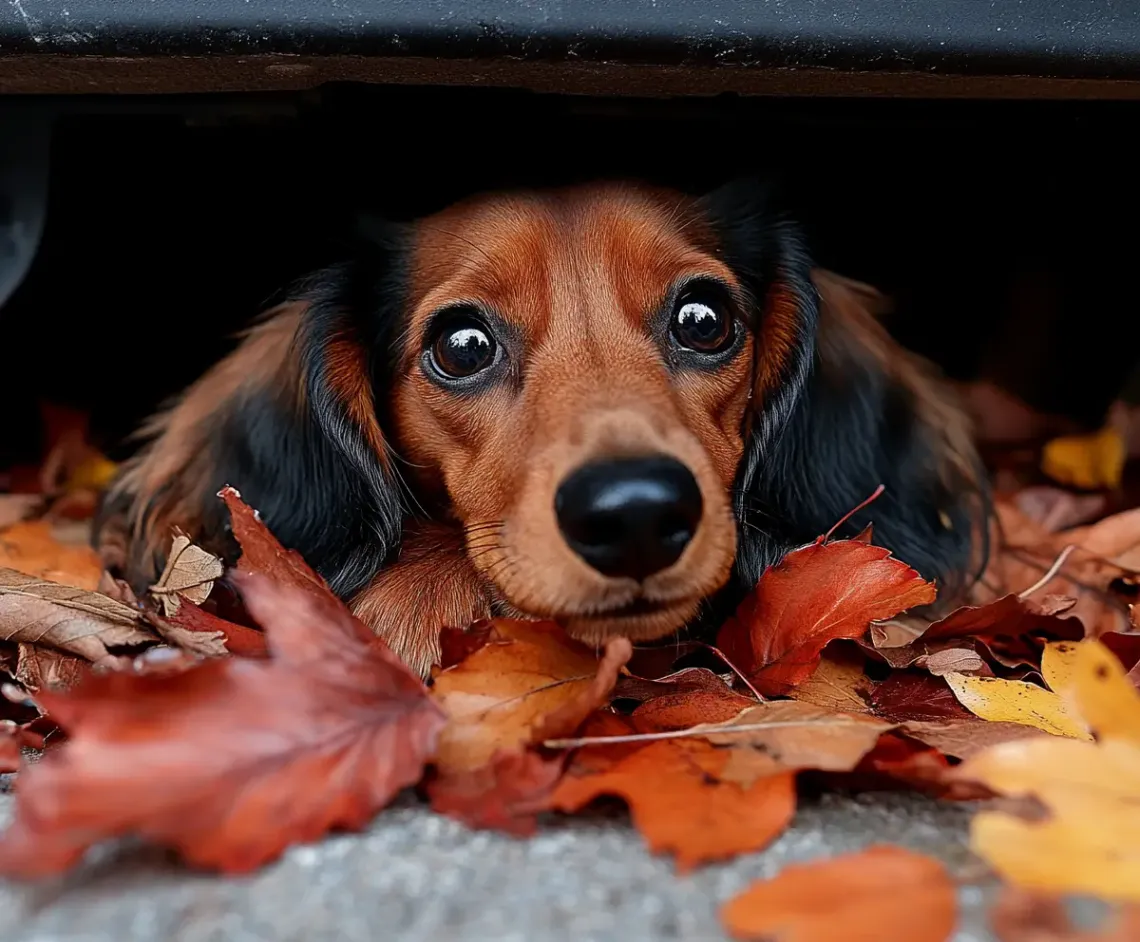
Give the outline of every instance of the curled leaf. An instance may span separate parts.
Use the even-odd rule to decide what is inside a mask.
[[[153,643],[156,637],[141,625],[138,613],[135,609],[100,594],[51,582],[13,570],[0,570],[0,641],[44,645],[96,662],[114,653],[113,649]]]
[[[197,546],[184,533],[175,533],[165,567],[159,579],[150,589],[151,594],[157,596],[166,617],[177,612],[182,598],[200,605],[209,595],[216,580],[224,575],[224,567],[221,560]]]

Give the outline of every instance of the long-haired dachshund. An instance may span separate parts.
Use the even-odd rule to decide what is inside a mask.
[[[217,490],[232,483],[286,546],[296,549],[413,668],[425,674],[438,655],[438,631],[496,613],[555,618],[582,641],[659,639],[693,622],[705,600],[748,587],[787,551],[820,535],[882,484],[884,495],[842,528],[849,536],[873,520],[873,538],[955,597],[968,585],[984,541],[987,498],[966,421],[937,376],[891,341],[876,317],[876,292],[814,268],[797,229],[758,185],[740,182],[699,198],[625,183],[478,196],[410,225],[371,223],[368,246],[350,263],[314,274],[248,332],[242,344],[143,430],[151,439],[109,491],[95,529],[106,562],[141,589],[155,578],[175,526],[230,561],[238,554]]]

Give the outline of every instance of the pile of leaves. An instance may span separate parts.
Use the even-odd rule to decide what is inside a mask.
[[[284,550],[235,490],[222,491],[242,554],[233,571],[177,533],[162,577],[141,600],[103,573],[90,550],[61,542],[49,516],[0,528],[0,666],[9,675],[0,715],[0,771],[16,771],[16,814],[0,841],[0,874],[30,879],[62,872],[102,840],[130,834],[176,849],[190,864],[235,873],[262,866],[292,844],[365,825],[403,790],[413,786],[438,813],[526,838],[553,815],[583,813],[600,798],[620,798],[651,851],[672,855],[680,872],[766,847],[790,825],[805,788],[916,789],[942,800],[989,799],[972,821],[971,847],[1009,887],[993,915],[1003,939],[1095,939],[1069,926],[1061,900],[1067,894],[1093,894],[1120,906],[1101,942],[1140,938],[1140,643],[1131,603],[1140,585],[1140,510],[1122,513],[1086,527],[1056,530],[1072,513],[1003,501],[997,534],[1001,545],[971,604],[932,622],[915,614],[936,600],[935,587],[864,536],[849,540],[817,539],[770,568],[711,645],[688,641],[637,649],[617,638],[599,652],[571,639],[555,623],[499,619],[442,631],[443,659],[425,685],[335,597],[298,554]],[[726,931],[740,939],[947,940],[956,919],[955,880],[936,860],[885,844],[851,856],[795,867],[750,888],[721,910]]]

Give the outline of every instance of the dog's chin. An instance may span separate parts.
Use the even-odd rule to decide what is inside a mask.
[[[648,641],[663,638],[673,634],[685,626],[696,614],[700,604],[698,600],[664,603],[653,603],[643,599],[638,599],[623,606],[589,615],[572,615],[557,618],[572,638],[591,645],[601,645],[613,638],[624,637],[634,641]]]

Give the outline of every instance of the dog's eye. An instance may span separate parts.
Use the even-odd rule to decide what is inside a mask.
[[[431,348],[432,365],[445,376],[458,379],[470,376],[490,366],[495,361],[496,343],[489,329],[475,315],[461,314],[447,320],[437,334]]]
[[[672,319],[671,330],[677,342],[687,348],[700,353],[711,354],[722,352],[732,344],[734,337],[733,319],[726,305],[710,293],[702,292],[686,292],[677,300]]]

